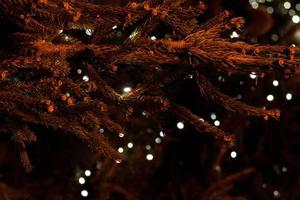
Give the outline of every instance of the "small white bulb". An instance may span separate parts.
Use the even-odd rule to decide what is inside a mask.
[[[155,143],[157,143],[157,144],[161,143],[161,138],[157,137],[156,139],[155,137]]]
[[[78,181],[80,184],[84,184],[85,183],[85,179],[82,177],[81,176],[78,180]]]
[[[91,175],[91,171],[89,170],[85,170],[85,176],[87,176],[87,177]]]
[[[123,133],[119,133],[119,137],[122,138],[123,138],[125,134]]]
[[[89,80],[89,78],[86,74],[85,76],[83,76],[82,80],[86,82],[90,81]]]
[[[215,113],[211,113],[210,116],[212,120],[215,120],[216,118],[217,117]]]
[[[83,190],[82,189],[81,194],[83,197],[87,197],[88,195],[88,191],[87,190]]]
[[[152,41],[156,40],[156,37],[155,36],[151,36],[151,40],[154,40]]]
[[[276,80],[273,81],[273,86],[277,87],[279,84],[280,83]]]
[[[118,150],[119,153],[123,153],[124,151],[125,150],[121,147],[119,147]]]
[[[164,131],[160,131],[160,136],[163,137],[166,135],[162,132]]]
[[[129,142],[127,145],[128,148],[133,148],[133,143]]]
[[[147,154],[146,157],[147,160],[153,160],[153,155],[151,154]]]
[[[233,150],[230,154],[231,158],[236,158],[237,157],[237,153],[234,151]]]
[[[182,122],[178,122],[177,125],[178,130],[179,129],[183,129],[184,127],[184,123]]]
[[[273,101],[274,100],[274,96],[270,94],[270,95],[267,96],[267,100],[269,101]]]
[[[291,93],[287,93],[286,95],[286,99],[289,100],[293,99],[292,98],[292,94]]]
[[[123,90],[123,92],[127,93],[131,91],[132,88],[127,86],[128,87],[124,87]]]
[[[214,123],[215,126],[220,126],[220,121],[219,120],[215,120]]]
[[[249,74],[249,77],[252,79],[256,79],[257,77],[256,73],[255,72],[251,72],[251,74]]]

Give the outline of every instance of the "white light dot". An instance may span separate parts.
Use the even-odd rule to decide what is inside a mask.
[[[287,1],[286,2],[285,1],[283,5],[285,9],[290,9],[291,7],[291,3]]]
[[[78,180],[78,181],[80,184],[84,184],[85,183],[85,179],[82,177],[81,176]]]
[[[270,95],[267,96],[267,100],[269,101],[273,101],[274,100],[274,96],[270,94]]]
[[[128,86],[123,88],[123,92],[127,93],[131,91],[132,88]]]
[[[151,148],[151,146],[149,145],[147,145],[145,146],[146,150],[150,150]]]
[[[156,41],[156,37],[155,36],[151,36],[151,38],[150,39],[154,41],[155,39]]]
[[[59,34],[60,34],[64,31],[63,30],[64,29],[59,30]]]
[[[147,160],[153,160],[153,155],[151,154],[147,154],[146,157]]]
[[[279,191],[275,190],[273,192],[274,197],[277,198],[281,195],[280,194]]]
[[[90,176],[91,175],[91,171],[89,170],[85,170],[85,176]]]
[[[160,131],[160,136],[163,137],[166,135],[162,132],[164,131]]]
[[[276,80],[273,81],[273,86],[277,87],[279,84],[280,83]]]
[[[266,188],[267,186],[266,182],[265,184],[264,182],[262,185],[262,188]]]
[[[104,129],[102,128],[100,128],[99,131],[100,133],[104,133]]]
[[[125,150],[121,147],[119,147],[118,150],[119,153],[123,153],[124,151]]]
[[[89,80],[89,78],[86,74],[85,76],[83,76],[82,80],[86,82],[90,81]]]
[[[240,94],[238,94],[237,97],[237,99],[240,99],[238,100],[242,99],[242,95]]]
[[[214,123],[215,126],[220,126],[220,121],[219,120],[215,120]]]
[[[259,6],[260,5],[256,2],[252,2],[251,5],[253,9],[257,9]]]
[[[215,120],[216,118],[217,117],[215,113],[211,113],[210,116],[212,120]]]
[[[119,133],[119,137],[123,138],[125,134],[123,133]]]
[[[91,29],[86,29],[85,31],[87,35],[91,36],[93,32],[93,30]]]
[[[157,137],[156,139],[155,137],[155,143],[157,143],[157,144],[161,143],[161,138]]]
[[[300,3],[296,4],[295,8],[296,8],[297,11],[300,11],[300,4],[298,4]]]
[[[298,15],[294,15],[292,18],[293,23],[299,23],[300,21],[300,17]]]
[[[290,16],[294,16],[296,13],[297,12],[293,9],[291,9],[290,8],[289,13]]]
[[[81,69],[77,69],[77,73],[80,74],[82,73],[82,70]]]
[[[87,190],[83,190],[82,189],[81,194],[83,197],[87,197],[88,195],[88,191]]]
[[[216,171],[221,172],[221,168],[218,164],[215,168]]]
[[[234,151],[233,150],[230,154],[231,158],[236,158],[237,157],[237,153]]]
[[[117,28],[117,25],[114,25],[112,28],[113,30]]]
[[[292,94],[291,93],[287,93],[286,95],[286,99],[289,100],[293,99],[292,98]]]
[[[238,38],[239,36],[239,34],[235,31],[233,31],[230,36],[230,38]]]
[[[282,172],[287,172],[287,167],[282,167]]]
[[[127,145],[128,148],[133,148],[133,143],[131,142],[130,141]]]
[[[179,129],[183,129],[184,127],[184,123],[182,122],[178,122],[177,125],[178,130]]]
[[[252,79],[256,79],[257,77],[256,73],[255,72],[251,72],[251,74],[249,74],[249,77]]]
[[[118,164],[119,164],[123,161],[120,159],[118,159],[114,161]]]

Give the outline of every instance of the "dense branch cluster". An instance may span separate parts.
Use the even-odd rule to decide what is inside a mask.
[[[295,47],[267,46],[245,43],[229,37],[231,31],[240,31],[244,23],[243,18],[231,18],[227,11],[204,23],[200,24],[206,8],[202,2],[192,6],[182,0],[154,3],[150,1],[141,2],[132,2],[122,7],[116,7],[90,3],[86,1],[32,0],[0,0],[0,20],[8,29],[1,30],[0,107],[1,118],[0,123],[1,132],[10,133],[19,151],[25,170],[29,172],[32,168],[26,150],[26,144],[37,140],[36,134],[30,129],[34,125],[60,130],[79,138],[94,150],[101,151],[118,162],[122,159],[106,139],[110,132],[117,135],[126,133],[126,124],[130,123],[130,116],[144,110],[155,115],[161,112],[167,112],[188,123],[198,131],[209,134],[226,146],[234,145],[234,137],[203,120],[186,108],[175,103],[167,88],[172,82],[183,80],[187,75],[192,75],[199,88],[201,95],[220,104],[230,111],[267,118],[279,118],[279,110],[268,110],[247,105],[221,92],[209,81],[204,72],[207,69],[226,74],[248,74],[254,71],[258,76],[275,69],[288,76],[298,72],[300,59],[299,58],[300,49]],[[125,79],[136,85],[130,92],[122,93],[120,87],[123,83],[121,72],[133,73]],[[122,121],[113,116],[112,113],[123,116]],[[99,129],[105,129],[105,134],[99,133]],[[150,37],[157,32],[156,39]]]

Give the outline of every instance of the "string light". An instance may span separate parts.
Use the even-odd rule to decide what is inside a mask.
[[[77,74],[81,74],[82,73],[82,69],[77,69]]]
[[[114,161],[118,164],[119,164],[123,161],[120,159],[118,159]]]
[[[291,3],[287,1],[286,2],[285,1],[283,5],[286,10],[287,8],[287,10],[291,8]]]
[[[279,191],[275,190],[273,192],[273,196],[276,198],[280,197],[280,195]]]
[[[99,131],[100,133],[104,133],[104,129],[102,128],[100,128]]]
[[[216,118],[216,114],[215,113],[211,113],[210,117],[211,117],[212,120],[215,120]]]
[[[150,160],[154,160],[152,159],[154,158],[152,154],[147,154],[146,157],[146,159],[150,161]]]
[[[166,135],[162,132],[164,131],[160,131],[160,136],[163,137]]]
[[[124,151],[125,150],[121,147],[119,147],[118,150],[119,153],[123,153]]]
[[[236,158],[237,156],[237,155],[236,151],[232,151],[230,154],[231,158]]]
[[[277,87],[279,84],[280,83],[276,80],[273,81],[273,86]]]
[[[249,74],[249,77],[252,79],[256,79],[257,77],[256,73],[255,72],[251,72],[251,74]]]
[[[113,30],[117,28],[117,25],[114,25],[112,28]]]
[[[87,176],[87,177],[91,175],[91,171],[89,170],[85,170],[85,176]]]
[[[81,196],[86,197],[88,196],[88,191],[86,190],[82,190],[81,192]]]
[[[155,137],[155,143],[157,143],[157,144],[161,143],[161,138],[157,137],[156,139]]]
[[[287,93],[286,95],[286,99],[289,100],[293,99],[292,98],[292,94],[291,93]]]
[[[239,34],[235,31],[233,31],[230,36],[230,38],[234,39],[232,38],[238,38],[239,36]]]
[[[83,76],[82,80],[86,82],[90,81],[89,80],[89,78],[86,74],[85,76]]]
[[[177,125],[178,130],[179,129],[183,129],[184,127],[184,123],[182,122],[178,122]]]
[[[274,96],[270,94],[270,95],[267,96],[267,100],[271,102],[272,101],[274,100]]]
[[[266,188],[267,186],[266,182],[265,184],[264,182],[262,185],[262,188]]]
[[[133,148],[133,143],[131,142],[130,141],[127,145],[128,148]]]
[[[127,93],[131,91],[133,89],[131,87],[127,86],[123,88],[123,92]]]
[[[91,36],[93,32],[93,30],[91,29],[86,29],[85,31],[87,35]]]
[[[294,15],[292,18],[293,23],[297,23],[296,24],[300,22],[300,17],[298,15]]]
[[[145,146],[146,150],[150,150],[151,148],[151,146],[149,145],[147,145]]]
[[[78,181],[80,184],[84,184],[85,183],[85,179],[82,177],[81,176],[78,180]]]
[[[215,126],[220,126],[220,121],[219,120],[215,120],[214,123]]]
[[[137,36],[138,32],[139,31],[135,30],[129,35],[129,39],[133,39]]]
[[[151,38],[150,39],[154,41],[155,39],[156,41],[156,37],[155,36],[151,36]]]
[[[123,138],[125,134],[123,133],[119,133],[119,137],[122,138]]]
[[[282,167],[282,172],[286,173],[287,171],[287,167]]]
[[[267,11],[268,14],[272,14],[274,11],[275,10],[271,7],[267,7],[266,11]]]

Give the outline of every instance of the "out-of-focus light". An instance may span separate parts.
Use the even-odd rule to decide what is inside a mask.
[[[287,167],[282,167],[282,172],[285,172],[283,173],[287,172]]]
[[[85,179],[82,177],[81,176],[78,180],[78,181],[80,184],[84,184],[85,183]]]
[[[287,93],[286,95],[286,99],[289,100],[293,99],[292,98],[292,94],[291,93]]]
[[[161,143],[161,138],[157,137],[156,139],[155,137],[155,143],[157,143],[157,144]]]
[[[279,84],[280,83],[276,80],[273,81],[273,86],[277,87]]]
[[[285,9],[290,9],[291,7],[291,3],[287,1],[286,2],[285,1],[283,5]]]
[[[273,7],[267,7],[267,9],[266,10],[268,14],[272,14],[274,11]]]
[[[147,145],[145,146],[146,150],[150,150],[151,148],[151,146],[149,145]]]
[[[253,9],[257,9],[259,6],[260,5],[256,2],[252,2],[251,5]]]
[[[275,41],[275,42],[279,40],[279,36],[276,34],[272,34],[271,36],[271,40]]]
[[[127,145],[128,148],[133,148],[133,143],[131,142],[130,141]]]
[[[88,28],[88,29],[85,30],[86,34],[90,36],[92,35],[93,31],[93,30]]]
[[[230,154],[231,158],[236,158],[237,156],[237,155],[236,151],[232,151]]]
[[[166,135],[162,132],[164,131],[160,131],[160,136],[163,137]]]
[[[89,78],[86,74],[85,76],[83,76],[82,80],[86,82],[90,81],[89,80]]]
[[[117,28],[117,25],[114,25],[112,28],[113,30]]]
[[[123,133],[119,133],[119,137],[123,138],[125,134]]]
[[[296,10],[299,11],[300,11],[300,4],[299,3],[295,5]]]
[[[178,130],[179,129],[183,129],[184,127],[184,123],[182,122],[178,122],[177,125]]]
[[[86,197],[88,196],[88,191],[86,190],[82,190],[81,192],[81,196]]]
[[[214,123],[215,126],[220,126],[220,121],[219,120],[215,120]]]
[[[299,23],[300,21],[300,17],[298,15],[294,15],[292,18],[293,23]]]
[[[87,176],[87,177],[91,175],[91,171],[89,170],[85,170],[85,176]]]
[[[124,151],[125,150],[121,147],[119,147],[118,150],[119,153],[123,153]]]
[[[269,101],[273,101],[274,100],[274,96],[270,94],[270,95],[267,96],[267,100]]]
[[[230,36],[230,38],[238,38],[239,36],[239,34],[235,31],[233,31]]]
[[[147,160],[153,160],[153,158],[154,158],[152,154],[147,154],[146,157]]]
[[[249,77],[252,79],[256,79],[257,77],[256,73],[255,72],[251,72],[251,74],[249,74]]]
[[[156,37],[155,36],[151,36],[150,39],[154,41],[155,39],[156,41]]]
[[[212,120],[215,120],[216,118],[217,117],[215,113],[211,113],[210,116]]]
[[[280,195],[279,191],[275,190],[273,191],[273,195],[275,198],[279,198],[280,196]]]
[[[123,92],[127,93],[131,91],[132,88],[128,86],[127,86],[123,88]]]

